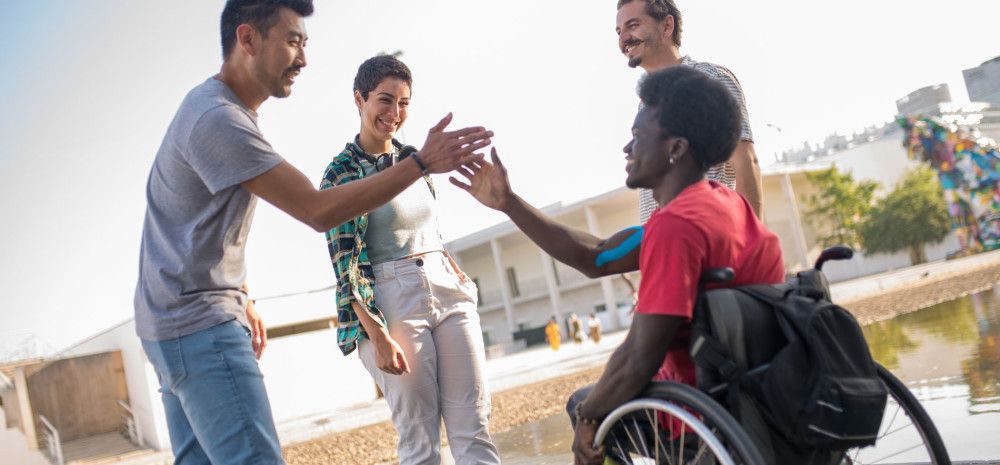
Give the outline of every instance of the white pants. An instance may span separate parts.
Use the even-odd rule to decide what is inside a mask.
[[[440,425],[443,418],[449,444],[457,465],[500,465],[499,454],[489,433],[490,398],[485,378],[485,357],[479,317],[477,311],[477,290],[472,282],[462,283],[443,253],[435,252],[412,258],[375,265],[375,302],[386,317],[390,333],[405,353],[411,372],[403,375],[391,375],[380,370],[375,361],[375,351],[370,339],[361,339],[359,350],[361,360],[383,392],[391,410],[393,422],[400,436],[398,451],[401,465],[440,465]]]

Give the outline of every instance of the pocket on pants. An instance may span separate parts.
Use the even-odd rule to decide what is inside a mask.
[[[181,348],[179,338],[165,341],[153,341],[141,340],[141,344],[148,359],[152,365],[160,383],[160,392],[165,393],[169,392],[187,377],[187,371],[181,353]]]
[[[464,282],[459,281],[458,286],[463,289],[465,293],[474,304],[478,305],[478,299],[479,301],[478,292],[478,288],[474,282],[470,278],[468,281]]]
[[[252,348],[252,343],[247,336],[248,329],[234,320],[217,326],[210,329],[211,341],[214,350],[229,369],[237,376],[263,377]]]

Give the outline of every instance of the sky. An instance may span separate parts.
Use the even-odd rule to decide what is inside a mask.
[[[163,135],[184,94],[220,69],[218,22],[223,0],[130,1],[126,0],[72,0],[31,2],[0,0],[0,169],[0,352],[32,335],[59,349],[131,317],[148,172]],[[591,197],[624,184],[623,147],[638,103],[634,88],[642,71],[628,68],[614,36],[615,2],[556,0],[544,2],[457,0],[372,0],[363,2],[316,1],[316,13],[306,21],[308,63],[288,99],[270,99],[259,110],[262,133],[287,160],[318,182],[327,163],[359,129],[350,87],[358,64],[379,52],[401,50],[415,77],[410,115],[400,138],[419,147],[429,127],[450,110],[456,115],[454,125],[485,125],[496,132],[494,142],[509,170],[514,190],[537,206]],[[819,142],[832,132],[848,133],[892,119],[897,99],[920,87],[947,82],[956,101],[968,100],[961,72],[1000,54],[994,18],[1000,17],[1000,1],[958,0],[945,3],[922,0],[843,0],[838,2],[677,0],[684,16],[683,54],[730,67],[744,87],[758,156],[764,166],[774,162],[776,154],[806,141]],[[255,297],[327,287],[334,280],[323,237],[261,201],[247,247],[248,277]],[[482,207],[438,175],[441,232],[448,241],[504,220],[503,216]],[[265,322],[284,321],[294,314],[295,299],[275,299],[259,306]]]

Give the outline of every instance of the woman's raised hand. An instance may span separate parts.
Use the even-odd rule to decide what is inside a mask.
[[[452,171],[463,165],[485,158],[475,152],[490,145],[493,132],[481,127],[470,127],[452,131],[445,131],[445,129],[452,120],[453,115],[449,113],[436,125],[429,130],[428,136],[423,146],[418,152],[419,159],[425,164],[428,173],[444,173]]]

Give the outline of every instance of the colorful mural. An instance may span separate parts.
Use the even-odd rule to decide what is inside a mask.
[[[962,250],[967,253],[1000,248],[1000,154],[995,147],[983,146],[972,140],[955,126],[932,117],[900,117],[897,121],[904,130],[904,145],[911,159],[926,162],[938,173],[952,221],[952,226],[956,231]]]

